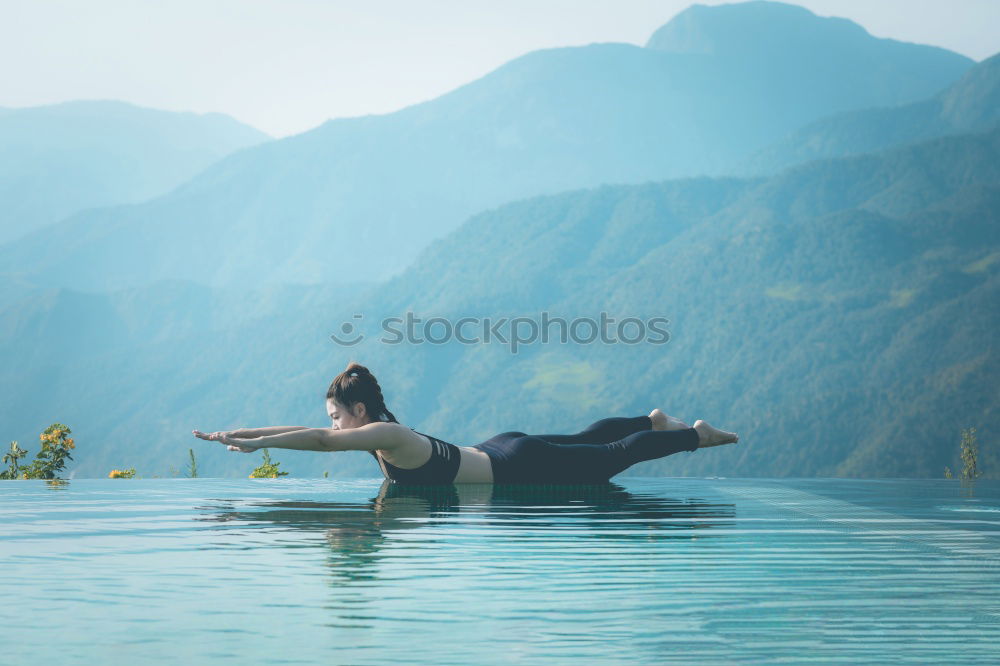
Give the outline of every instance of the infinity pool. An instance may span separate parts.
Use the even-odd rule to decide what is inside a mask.
[[[60,486],[38,481],[0,481],[3,664],[92,664],[150,662],[324,664],[619,664],[659,664],[673,662],[998,663],[1000,652],[1000,482],[978,482],[971,492],[954,481],[905,480],[622,478],[597,486],[509,486],[467,485],[409,488],[375,480],[231,480],[209,479],[74,480]]]

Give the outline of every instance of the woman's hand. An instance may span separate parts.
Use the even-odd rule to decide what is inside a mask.
[[[199,438],[210,441],[218,441],[226,445],[228,450],[249,453],[257,451],[260,447],[253,445],[253,439],[237,437],[236,434],[239,431],[219,431],[211,433],[205,433],[198,430],[193,430],[193,434]]]

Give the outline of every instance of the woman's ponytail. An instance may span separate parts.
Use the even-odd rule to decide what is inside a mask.
[[[327,399],[333,399],[338,403],[348,407],[359,402],[365,405],[367,414],[375,421],[382,421],[399,422],[386,406],[381,389],[377,381],[367,367],[352,361],[343,372],[334,379],[329,388],[326,395]]]

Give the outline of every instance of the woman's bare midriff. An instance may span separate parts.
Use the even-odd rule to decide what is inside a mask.
[[[457,446],[461,456],[460,465],[453,483],[493,483],[492,465],[489,457],[484,451],[466,446]],[[379,449],[375,453],[388,463],[403,469],[415,469],[420,467],[430,459],[433,448],[429,439],[422,435],[418,435],[413,441],[413,446],[406,445],[392,451]]]

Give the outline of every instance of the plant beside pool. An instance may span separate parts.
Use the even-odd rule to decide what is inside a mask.
[[[284,476],[290,473],[278,470],[280,462],[272,462],[269,455],[268,448],[263,450],[263,461],[261,465],[255,468],[248,478],[277,478],[280,476]]]
[[[70,451],[75,448],[74,438],[69,437],[71,429],[61,423],[53,423],[40,434],[41,448],[32,463],[24,467],[19,467],[19,460],[27,454],[26,450],[20,448],[16,441],[10,443],[10,451],[2,457],[3,463],[8,464],[8,469],[0,471],[0,479],[55,479],[60,471],[64,468],[66,460],[73,460]]]

